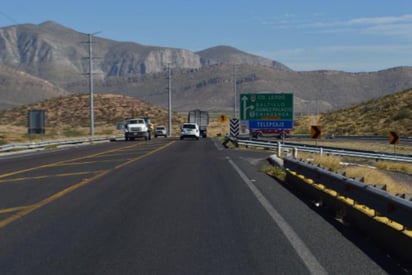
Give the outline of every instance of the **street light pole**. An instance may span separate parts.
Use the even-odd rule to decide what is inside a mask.
[[[90,104],[90,135],[94,137],[94,93],[93,88],[94,90],[93,83],[93,58],[94,60],[93,53],[93,36],[101,32],[94,32],[96,33],[88,34],[88,38],[89,38],[87,43],[89,44],[89,84]]]
[[[237,82],[236,77],[237,79],[236,74],[236,65],[233,65],[233,81],[234,97],[234,111],[233,118],[236,118],[237,116]]]
[[[93,63],[92,44],[92,40],[93,34],[88,34],[89,38],[89,82],[90,102],[90,135],[94,137],[94,105],[93,76]]]
[[[172,134],[172,117],[171,94],[171,73],[170,62],[168,65],[168,119],[169,117],[168,126],[168,136],[171,136]]]

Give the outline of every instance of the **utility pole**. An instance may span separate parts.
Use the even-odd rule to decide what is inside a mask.
[[[92,39],[93,35],[89,34],[89,82],[90,102],[90,135],[94,137],[94,104],[93,77],[93,63],[92,42],[93,44]]]
[[[88,34],[88,38],[89,38],[87,43],[89,44],[89,58],[88,56],[89,62],[89,74],[88,72],[89,78],[89,84],[90,104],[90,136],[94,136],[94,93],[93,88],[94,90],[93,83],[93,49],[92,44],[93,46],[93,42],[92,40],[93,36],[101,32],[97,32],[92,34]]]
[[[236,118],[237,116],[237,87],[236,70],[236,65],[233,65],[233,82],[234,98],[234,111],[233,118]]]
[[[171,95],[172,91],[171,90],[171,72],[170,63],[168,63],[168,120],[169,118],[168,125],[168,136],[171,136],[172,134],[172,112],[171,99],[172,101]]]

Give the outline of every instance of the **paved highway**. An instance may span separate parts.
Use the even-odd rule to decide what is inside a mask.
[[[402,273],[394,261],[360,235],[314,209],[260,170],[269,154],[269,151],[226,150],[213,139],[181,140],[159,138],[150,141],[114,142],[5,157],[0,158],[0,274],[375,274]]]

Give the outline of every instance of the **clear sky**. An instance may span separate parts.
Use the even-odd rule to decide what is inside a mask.
[[[151,46],[160,46],[186,49],[196,51],[220,45],[232,46],[240,50],[280,62],[294,70],[302,71],[326,69],[353,72],[365,72],[376,71],[398,66],[412,66],[412,0],[285,0],[281,1],[275,0],[170,0],[119,0],[115,1],[97,0],[15,0],[2,2],[0,9],[0,27],[26,23],[38,24],[51,20],[80,32],[89,33],[100,32],[98,36],[119,41],[129,41]]]

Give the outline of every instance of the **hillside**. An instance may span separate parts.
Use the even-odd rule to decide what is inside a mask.
[[[276,61],[243,52],[230,46],[218,46],[196,52],[183,49],[149,46],[128,42],[120,42],[93,36],[93,75],[96,94],[118,94],[144,100],[154,105],[165,108],[167,104],[168,77],[167,66],[171,68],[172,99],[173,109],[177,111],[185,111],[196,108],[217,111],[233,111],[234,85],[235,78],[237,93],[279,92],[295,93],[295,111],[300,114],[311,114],[344,108],[407,89],[412,88],[412,67],[398,67],[376,72],[358,73],[349,73],[337,71],[321,71],[297,72]],[[70,94],[86,94],[89,90],[89,52],[88,35],[66,27],[54,22],[49,21],[38,25],[24,24],[0,28],[0,95],[0,110],[34,103],[47,98],[53,98]]]
[[[36,102],[40,100],[62,96],[70,94],[67,91],[53,84],[48,81],[29,74],[23,71],[19,71],[12,68],[0,65],[0,92],[1,96],[0,103],[0,110],[2,110],[25,104],[29,102]]]
[[[257,65],[275,68],[285,70],[291,70],[286,66],[278,62],[254,55],[249,54],[241,51],[235,48],[228,46],[217,46],[215,47],[196,52],[201,58],[201,63],[204,65],[216,65],[224,63],[231,64],[242,64]]]
[[[44,100],[37,103],[18,107],[0,112],[0,143],[6,143],[21,142],[27,140],[27,114],[28,110],[39,109],[46,111],[46,139],[55,139],[76,136],[86,136],[90,134],[90,97],[86,94],[80,94]],[[168,125],[168,111],[164,109],[154,106],[147,102],[126,96],[109,94],[94,96],[94,105],[95,135],[108,135],[121,133],[116,130],[116,125],[123,122],[126,117],[140,117],[147,116],[151,118],[153,123],[158,124]],[[175,132],[177,132],[181,124],[186,118],[177,114],[173,114],[172,122]]]
[[[322,132],[326,136],[331,134],[340,135],[374,135],[387,136],[390,131],[399,131],[402,136],[412,136],[412,88],[395,94],[386,96],[347,108],[327,113],[321,115],[318,123],[322,128]]]
[[[311,125],[320,125],[324,139],[332,134],[339,135],[372,135],[387,136],[389,131],[398,130],[402,136],[412,136],[412,88],[395,94],[386,96],[347,108],[322,114],[318,116],[296,116],[294,133],[308,133]],[[51,139],[74,136],[87,136],[90,132],[90,99],[88,94],[78,94],[44,100],[37,103],[18,107],[0,112],[0,143],[20,142],[27,139],[27,111],[33,109],[41,109],[47,111],[46,126],[46,137]],[[95,109],[95,135],[117,134],[116,125],[122,122],[126,117],[141,116],[149,116],[155,124],[168,125],[168,114],[167,110],[153,105],[147,102],[127,96],[111,94],[95,95],[94,103]],[[186,117],[174,112],[172,121],[174,133],[178,133],[179,126],[185,121]],[[212,118],[212,124],[220,131],[227,131],[228,125],[219,123],[214,125],[216,121]]]

